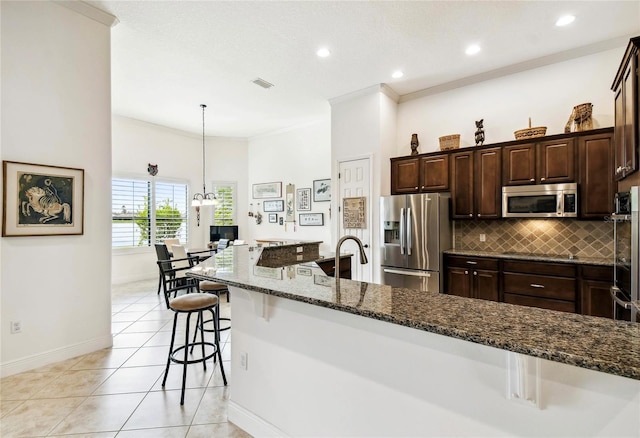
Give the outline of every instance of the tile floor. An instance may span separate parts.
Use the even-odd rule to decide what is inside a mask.
[[[1,379],[0,384],[0,434],[3,438],[16,437],[28,437],[145,438],[250,437],[227,420],[227,404],[231,382],[230,368],[231,347],[229,330],[222,332],[221,341],[223,361],[229,386],[223,385],[219,366],[209,361],[205,372],[201,364],[189,365],[184,406],[180,406],[181,365],[172,365],[165,388],[161,386],[171,335],[173,312],[167,310],[161,295],[157,295],[157,280],[150,280],[112,287],[112,331],[114,336],[113,347]],[[230,314],[230,306],[222,296],[221,317]]]

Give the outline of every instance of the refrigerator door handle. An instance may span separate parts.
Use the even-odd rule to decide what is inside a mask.
[[[405,240],[405,215],[404,208],[401,208],[400,211],[400,252],[403,256],[405,253],[405,246],[404,248]]]
[[[409,256],[412,255],[411,249],[412,247],[412,227],[411,208],[407,208],[406,228],[405,233],[407,237],[406,242],[407,240],[407,253]]]
[[[383,270],[385,273],[396,274],[406,275],[410,276],[427,277],[431,277],[431,274],[427,272],[413,271],[400,270],[384,268]]]

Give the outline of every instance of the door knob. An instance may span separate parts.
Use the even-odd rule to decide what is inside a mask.
[[[365,247],[363,248],[367,248],[370,246],[367,244],[362,245]]]

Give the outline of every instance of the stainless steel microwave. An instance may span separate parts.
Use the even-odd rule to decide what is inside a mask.
[[[577,183],[568,183],[566,184],[553,184],[522,186],[507,186],[502,188],[503,201],[502,205],[503,213],[503,217],[507,218],[511,217],[520,218],[526,217],[531,218],[577,218],[578,194]]]

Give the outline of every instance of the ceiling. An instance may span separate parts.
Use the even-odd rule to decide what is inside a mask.
[[[241,1],[86,1],[92,5],[115,16],[120,21],[112,30],[112,105],[115,114],[193,133],[202,133],[201,103],[207,104],[206,136],[251,137],[310,123],[329,113],[332,99],[385,82],[404,100],[412,93],[425,94],[599,51],[624,46],[629,37],[640,34],[640,1]],[[568,13],[575,15],[576,21],[565,27],[555,27],[557,17]],[[481,45],[483,51],[473,56],[465,55],[464,50],[471,42]],[[252,83],[258,77],[274,84],[274,88],[264,89]],[[329,48],[332,56],[320,59],[315,52],[322,46]],[[395,80],[390,75],[399,68],[405,76]]]

